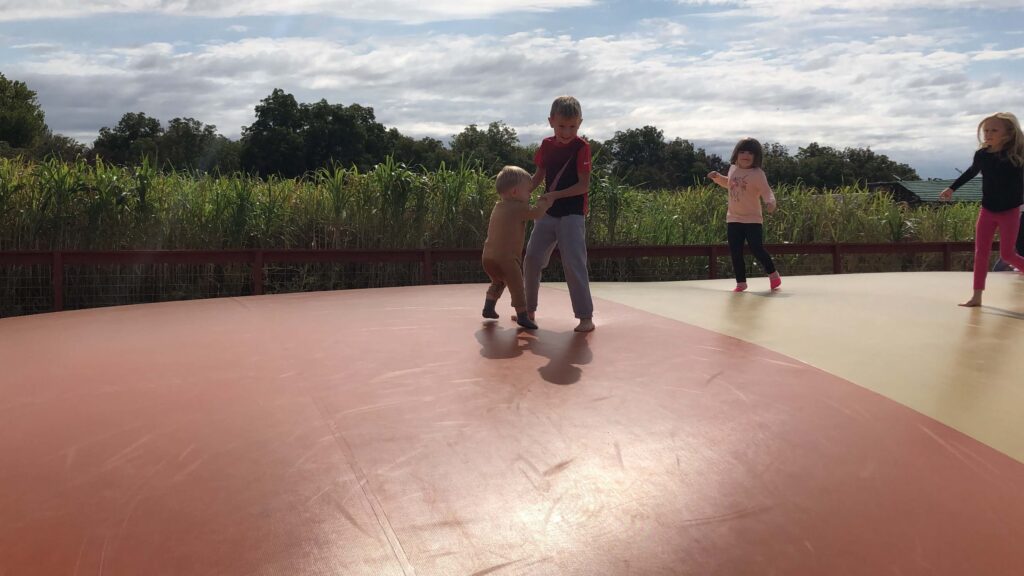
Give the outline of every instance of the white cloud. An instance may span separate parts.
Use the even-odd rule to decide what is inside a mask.
[[[34,53],[46,53],[59,51],[62,49],[61,45],[53,43],[30,43],[26,44],[11,45],[11,48],[17,50],[22,50]]]
[[[794,42],[782,49],[771,42],[737,41],[703,54],[700,48],[675,47],[664,51],[665,38],[685,35],[690,31],[653,20],[628,35],[575,38],[539,30],[508,35],[435,34],[415,37],[367,37],[354,42],[313,38],[248,38],[233,42],[194,46],[157,43],[85,53],[68,51],[35,53],[5,73],[28,83],[38,94],[52,129],[91,142],[100,126],[113,126],[124,112],[143,111],[162,120],[186,116],[217,125],[223,134],[236,138],[242,126],[252,123],[254,106],[276,87],[291,93],[301,102],[357,103],[374,108],[379,121],[410,136],[446,139],[468,125],[501,120],[518,130],[523,143],[536,142],[549,130],[544,122],[552,97],[568,92],[580,98],[584,109],[583,133],[603,141],[618,131],[653,124],[668,136],[728,147],[742,134],[798,147],[813,141],[836,147],[868,147],[904,162],[901,156],[926,157],[925,149],[942,151],[934,160],[958,167],[974,147],[973,130],[980,117],[997,109],[1024,110],[1024,82],[1018,77],[979,72],[974,63],[994,56],[1020,58],[1020,50],[961,53],[949,48],[943,39],[917,34]]]
[[[85,2],[78,0],[0,0],[0,21],[12,21],[55,18],[72,18],[98,14],[157,13],[161,14],[210,17],[236,17],[241,16],[317,14],[349,19],[413,23],[493,17],[500,14],[520,12],[542,12],[593,5],[596,0],[439,0],[427,2],[416,0],[131,0],[100,0]]]
[[[1024,58],[1024,47],[1006,50],[999,50],[989,49],[978,52],[973,55],[973,59],[977,61],[986,61],[1011,60]]]
[[[944,10],[1019,10],[1021,6],[1019,0],[900,0],[896,3],[892,0],[676,0],[678,4],[691,5],[720,5],[786,14],[824,10],[830,10],[864,12],[883,12],[933,9]]]

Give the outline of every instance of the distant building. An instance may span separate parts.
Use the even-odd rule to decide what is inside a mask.
[[[882,190],[892,193],[894,199],[913,205],[939,203],[939,194],[955,180],[933,179],[934,180],[912,181],[908,180],[887,182],[867,183],[868,189],[873,191]],[[953,193],[952,202],[980,202],[982,195],[982,178],[979,176],[966,183]]]

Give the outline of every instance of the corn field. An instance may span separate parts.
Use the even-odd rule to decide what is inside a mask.
[[[425,172],[389,160],[368,172],[338,166],[322,169],[298,179],[262,179],[241,175],[215,176],[184,173],[162,173],[147,163],[127,168],[101,163],[28,162],[17,159],[0,159],[0,251],[45,250],[396,248],[479,248],[485,239],[490,210],[496,199],[493,176],[463,164]],[[852,187],[823,191],[794,186],[776,188],[779,210],[764,219],[766,243],[971,241],[978,206],[966,204],[911,208],[887,196]],[[640,191],[599,172],[592,177],[588,241],[590,245],[632,245],[725,244],[726,193],[712,183],[680,190]],[[80,306],[246,293],[247,272],[240,266],[209,266],[204,270],[91,270],[69,273],[69,307],[75,307],[75,294],[82,293]],[[338,265],[269,266],[267,292],[416,283],[403,265]],[[645,280],[707,277],[706,259],[640,259],[592,262],[594,280]],[[9,266],[0,270],[0,316],[18,312],[19,305],[8,304],[39,288],[44,271]],[[867,256],[849,266],[856,271],[929,269],[937,256]],[[437,263],[440,282],[476,282],[486,280],[477,263]],[[825,257],[780,256],[777,260],[783,273],[826,273],[832,266]],[[123,285],[109,298],[97,297],[89,285]],[[553,265],[545,279],[559,280],[560,269]],[[721,275],[731,274],[729,262],[721,262]]]

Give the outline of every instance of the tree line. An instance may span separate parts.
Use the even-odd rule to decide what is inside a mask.
[[[128,167],[146,162],[163,171],[182,170],[223,174],[241,172],[262,176],[297,177],[331,165],[367,171],[390,158],[396,162],[430,171],[464,162],[491,174],[507,163],[534,170],[533,159],[537,144],[521,144],[515,129],[498,120],[484,127],[472,123],[447,143],[431,137],[415,139],[377,122],[373,108],[357,104],[301,103],[284,90],[275,89],[255,107],[255,122],[242,128],[240,139],[234,141],[218,133],[216,126],[188,117],[176,117],[165,123],[142,112],[127,112],[114,127],[103,126],[90,147],[49,130],[35,93],[24,82],[9,80],[0,72],[0,156],[39,159],[55,157],[69,161],[79,157]],[[591,140],[595,168],[627,186],[653,190],[683,188],[702,181],[709,170],[727,170],[729,161],[682,138],[666,139],[662,130],[651,125],[617,132],[604,142]],[[773,184],[806,184],[820,189],[898,179],[919,179],[914,169],[867,148],[836,149],[813,142],[791,154],[786,146],[766,142],[764,166]]]

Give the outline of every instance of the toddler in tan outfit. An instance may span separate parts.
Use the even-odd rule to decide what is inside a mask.
[[[537,325],[528,317],[522,271],[522,258],[526,221],[541,217],[550,206],[550,200],[543,197],[538,198],[536,206],[531,207],[529,201],[533,187],[531,174],[521,168],[513,166],[505,166],[496,177],[496,188],[500,198],[492,210],[482,256],[482,265],[491,282],[487,291],[483,313],[484,318],[500,318],[494,307],[507,285],[517,316],[517,323],[525,328],[536,329]]]

